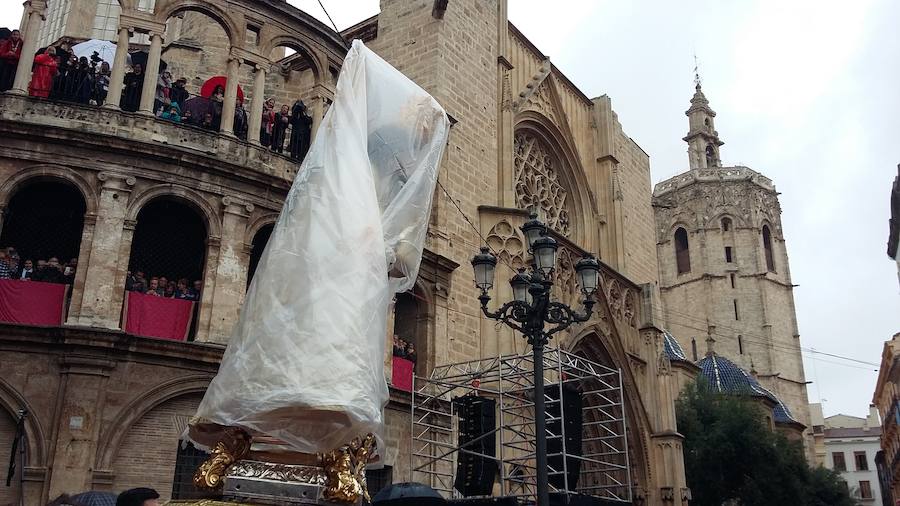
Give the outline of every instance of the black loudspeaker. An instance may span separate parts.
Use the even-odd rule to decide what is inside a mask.
[[[551,468],[561,473],[565,468],[568,479],[562,474],[553,474],[548,477],[549,484],[558,489],[565,489],[572,491],[576,488],[582,463],[580,459],[568,457],[563,467],[563,439],[560,435],[565,431],[565,450],[568,455],[582,456],[582,395],[578,390],[564,385],[562,389],[562,403],[559,402],[559,388],[550,387],[546,392],[549,399],[546,405],[546,411],[548,415],[547,428],[548,432],[558,436],[547,440],[548,464]],[[561,411],[564,416],[564,424],[559,420]]]
[[[563,493],[552,493],[550,496],[550,506],[627,506],[633,504],[630,502],[613,501],[579,494],[571,494],[567,495]]]
[[[518,506],[518,500],[514,497],[490,497],[488,498],[458,499],[449,500],[448,504],[452,505],[469,506]]]
[[[457,456],[457,471],[453,487],[465,496],[482,496],[491,494],[498,469],[498,465],[495,459],[474,455],[476,453],[494,457],[496,449],[496,418],[495,414],[496,404],[494,400],[476,396],[465,396],[452,399],[458,415],[458,445],[460,449]]]

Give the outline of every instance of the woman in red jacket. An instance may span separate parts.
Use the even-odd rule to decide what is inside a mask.
[[[34,67],[31,82],[29,88],[29,95],[45,99],[49,96],[52,85],[53,79],[57,72],[58,63],[55,54],[55,48],[51,46],[46,49],[42,54],[38,55],[34,58]]]

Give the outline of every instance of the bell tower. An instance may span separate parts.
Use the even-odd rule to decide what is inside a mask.
[[[698,75],[695,79],[695,92],[691,100],[691,106],[685,113],[689,119],[689,133],[682,139],[688,143],[688,150],[690,165],[690,169],[721,167],[719,148],[725,143],[719,139],[715,126],[714,120],[716,113],[709,107],[709,102],[702,91],[700,80]]]

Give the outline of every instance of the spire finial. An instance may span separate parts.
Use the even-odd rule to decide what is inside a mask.
[[[699,61],[695,52],[694,55],[694,60],[695,64],[694,71],[694,82],[697,89],[701,89],[701,80],[699,72]]]

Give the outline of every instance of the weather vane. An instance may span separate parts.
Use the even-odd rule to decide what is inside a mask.
[[[701,86],[701,79],[699,73],[699,61],[697,56],[695,52],[694,57],[695,66],[694,69],[694,80],[696,88]]]

